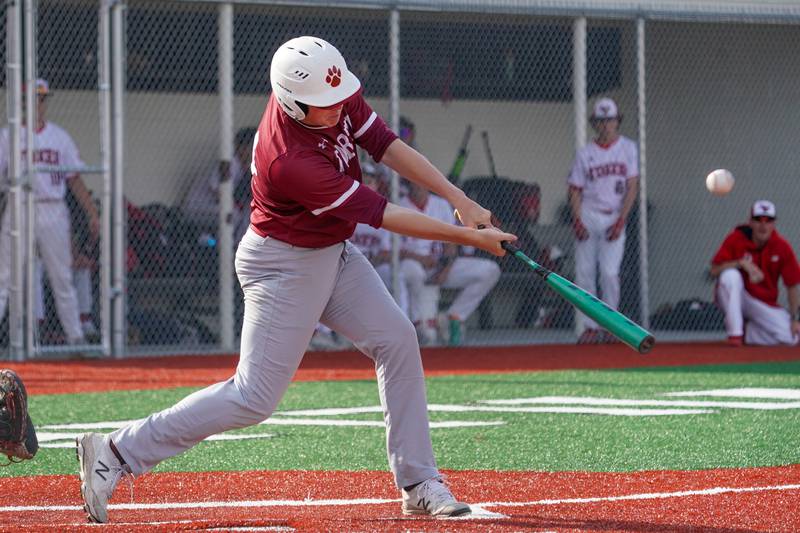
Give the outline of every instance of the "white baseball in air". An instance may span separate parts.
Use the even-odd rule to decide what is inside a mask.
[[[728,194],[734,187],[735,180],[731,172],[726,169],[716,169],[707,175],[706,180],[706,187],[713,195],[722,196]]]

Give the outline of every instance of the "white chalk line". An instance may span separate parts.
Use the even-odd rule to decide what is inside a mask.
[[[476,517],[474,512],[472,518],[480,518],[483,513],[492,514],[491,518],[499,518],[505,516],[485,510],[486,507],[518,507],[544,505],[579,504],[637,500],[648,500],[697,496],[709,496],[733,493],[750,493],[759,492],[800,490],[800,484],[777,485],[748,487],[717,487],[702,489],[671,492],[644,493],[614,496],[558,499],[548,499],[519,502],[496,501],[471,504],[478,512]],[[226,501],[196,502],[180,502],[109,504],[109,510],[153,510],[276,507],[312,507],[378,505],[401,502],[401,499],[379,499],[363,498],[361,499],[329,499]],[[83,506],[73,505],[30,505],[28,506],[0,506],[0,513],[43,511],[81,511]]]

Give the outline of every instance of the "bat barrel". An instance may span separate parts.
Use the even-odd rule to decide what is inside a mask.
[[[581,311],[624,343],[642,354],[648,353],[655,344],[655,339],[652,334],[590,293],[578,287],[568,280],[552,272],[546,279],[547,283],[555,290]]]

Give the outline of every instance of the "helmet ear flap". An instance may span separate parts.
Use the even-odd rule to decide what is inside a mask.
[[[291,117],[297,120],[303,120],[307,114],[308,108],[306,105],[295,101],[286,95],[282,95],[278,92],[274,91],[275,96],[283,110],[285,112]]]

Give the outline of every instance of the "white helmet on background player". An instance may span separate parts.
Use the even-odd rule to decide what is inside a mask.
[[[343,101],[357,92],[361,85],[357,77],[349,71],[342,55],[333,45],[317,37],[305,36],[292,39],[280,46],[273,56],[270,69],[270,80],[273,93],[284,111],[290,116],[301,121],[306,114],[302,104],[318,107],[328,107]]]

